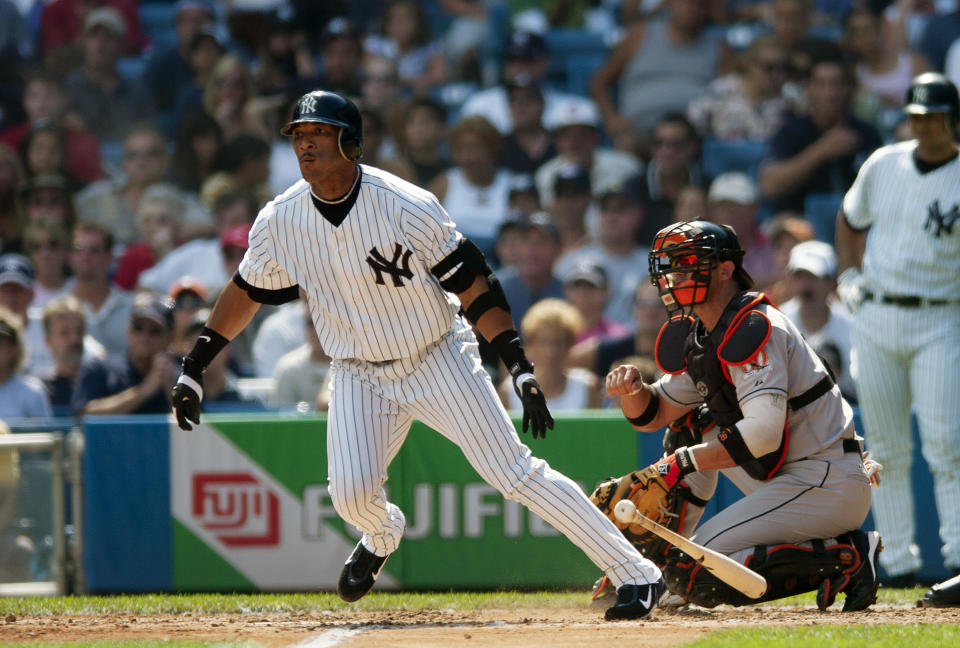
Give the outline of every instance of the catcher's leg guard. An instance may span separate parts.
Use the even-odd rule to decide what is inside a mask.
[[[810,541],[809,546],[787,544],[771,546],[759,545],[745,562],[746,566],[765,577],[769,586],[766,593],[758,599],[751,599],[716,577],[687,555],[675,547],[669,550],[663,572],[670,591],[699,606],[711,608],[721,604],[739,606],[774,600],[817,589],[821,582],[847,572],[853,572],[859,565],[858,553],[851,545],[838,543],[828,545],[822,540]]]

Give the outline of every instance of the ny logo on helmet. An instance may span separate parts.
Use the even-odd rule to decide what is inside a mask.
[[[317,108],[317,99],[311,95],[308,94],[301,99],[299,106],[299,110],[301,114],[310,114],[315,112]]]
[[[915,103],[926,104],[929,98],[929,88],[924,85],[918,85],[913,88],[913,94],[911,103]]]

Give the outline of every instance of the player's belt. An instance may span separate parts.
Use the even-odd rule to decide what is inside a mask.
[[[861,454],[861,449],[859,441],[856,439],[851,439],[847,438],[842,440],[843,453],[854,453]]]
[[[933,299],[909,295],[897,295],[887,294],[879,295],[869,291],[865,291],[863,295],[865,300],[869,300],[908,308],[915,308],[931,306],[941,306],[955,303],[950,300],[942,299]]]

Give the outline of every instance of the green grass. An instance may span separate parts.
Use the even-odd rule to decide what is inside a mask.
[[[684,644],[683,648],[782,648],[802,647],[807,648],[813,646],[831,648],[902,648],[909,646],[928,648],[955,646],[960,645],[960,626],[950,625],[925,625],[869,626],[849,626],[771,627],[717,631],[707,638]]]

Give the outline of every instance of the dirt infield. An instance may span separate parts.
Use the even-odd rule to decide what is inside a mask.
[[[346,647],[380,645],[416,648],[449,646],[467,640],[470,646],[524,647],[540,645],[608,648],[612,645],[627,645],[643,648],[659,648],[696,640],[716,630],[752,626],[835,624],[960,624],[960,609],[937,609],[894,606],[877,606],[865,612],[846,614],[836,611],[820,612],[815,609],[762,607],[701,609],[658,609],[648,621],[611,623],[602,621],[602,610],[594,608],[569,608],[540,611],[525,610],[348,612],[296,612],[284,614],[160,615],[77,615],[46,617],[19,617],[0,619],[0,641],[7,643],[62,642],[104,640],[202,640],[231,643],[254,642],[272,648],[300,645],[304,648]]]

